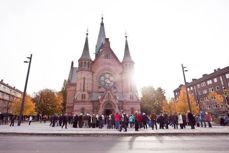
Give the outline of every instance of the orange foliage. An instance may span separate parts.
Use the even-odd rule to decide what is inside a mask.
[[[168,103],[168,101],[164,101],[163,104],[163,112],[170,113],[171,114],[175,112],[176,112],[176,102],[174,100],[170,100]]]
[[[23,115],[36,115],[35,109],[35,105],[31,98],[32,97],[26,96],[24,106]],[[11,110],[12,114],[19,115],[21,106],[21,101],[22,103],[21,99],[16,100],[15,103],[14,101],[10,107],[10,112]]]
[[[212,93],[211,91],[208,95],[208,100],[212,100],[216,102],[217,104],[222,105],[224,100],[223,96],[214,91]]]
[[[185,86],[183,86],[180,91],[180,93],[178,99],[176,103],[176,111],[178,112],[182,112],[186,113],[189,109],[188,108],[188,102],[186,93]],[[190,102],[192,113],[195,114],[199,113],[199,108],[197,103],[194,97],[190,92],[189,94]]]

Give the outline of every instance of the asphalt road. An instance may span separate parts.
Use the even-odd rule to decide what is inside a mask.
[[[94,137],[87,137],[83,136],[79,137],[75,136],[12,136],[0,135],[0,153],[130,153],[128,152],[135,153],[194,153],[229,153],[229,136],[161,136],[139,137],[128,137],[116,136],[112,137],[108,136]]]

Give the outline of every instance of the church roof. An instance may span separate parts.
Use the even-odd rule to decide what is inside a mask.
[[[99,52],[101,48],[104,43],[106,37],[105,32],[104,23],[103,22],[103,18],[102,16],[102,21],[101,21],[99,33],[96,46],[95,52],[96,56]]]
[[[75,67],[74,68],[74,64],[72,60],[69,76],[68,79],[68,83],[72,83],[70,84],[76,83],[77,77],[77,69],[79,68]]]
[[[132,58],[131,57],[128,44],[127,37],[126,35],[125,38],[126,36],[125,47],[123,61],[121,62],[133,62]]]
[[[86,33],[86,37],[83,51],[81,56],[79,60],[91,60],[91,58],[89,52],[88,38],[88,33]]]
[[[101,46],[101,51],[96,58],[95,57],[94,64],[99,58],[100,57],[101,57],[103,52],[105,51],[109,51],[113,56],[116,61],[120,64],[121,64],[121,63],[116,55],[113,51],[110,46],[109,38],[105,38],[104,44]]]

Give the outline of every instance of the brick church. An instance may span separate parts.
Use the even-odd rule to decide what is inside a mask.
[[[78,60],[77,68],[74,66],[74,62],[72,62],[68,79],[66,85],[67,96],[66,111],[67,114],[77,114],[81,113],[100,114],[108,115],[112,113],[120,112],[124,111],[125,113],[130,114],[140,110],[140,103],[136,86],[133,80],[134,62],[131,57],[128,45],[127,36],[125,37],[124,56],[121,62],[112,50],[110,45],[109,38],[106,38],[105,31],[104,23],[102,18],[99,31],[97,43],[95,49],[95,56],[94,60],[91,59],[89,51],[88,38],[88,34],[87,32],[84,46],[81,57]]]

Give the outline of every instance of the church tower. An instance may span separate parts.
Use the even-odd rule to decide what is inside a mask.
[[[80,103],[90,105],[89,98],[90,98],[89,95],[92,90],[92,73],[91,69],[92,65],[92,61],[89,53],[88,36],[88,32],[87,32],[84,46],[82,54],[78,61],[77,79],[76,84],[76,90],[75,99],[75,103]],[[80,108],[74,108],[74,110],[77,110],[81,112],[84,112],[84,110],[80,110]],[[77,105],[74,106],[77,107]]]
[[[134,77],[134,62],[131,57],[130,53],[129,48],[127,37],[127,34],[125,37],[125,43],[124,56],[122,61],[123,71],[123,94],[126,100],[129,101],[135,101],[137,100],[137,96],[136,95],[137,91],[134,80],[133,75]]]

